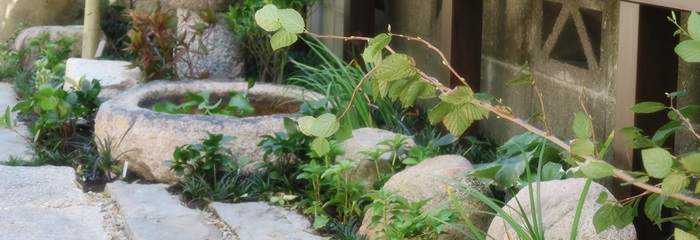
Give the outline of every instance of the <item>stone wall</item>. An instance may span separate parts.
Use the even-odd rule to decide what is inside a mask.
[[[484,10],[482,44],[482,92],[490,93],[499,98],[520,117],[526,119],[534,113],[541,111],[539,102],[531,86],[510,86],[506,85],[524,62],[529,62],[544,98],[544,104],[549,124],[556,135],[570,138],[574,135],[571,127],[575,112],[580,111],[579,97],[584,86],[585,88],[584,104],[593,118],[595,132],[600,140],[613,132],[614,113],[615,73],[617,57],[617,28],[619,5],[615,1],[593,0],[570,1],[566,0],[494,0],[484,2]],[[494,138],[506,139],[524,130],[519,127],[502,120],[492,118],[483,122],[481,127]]]
[[[16,28],[21,22],[25,22],[30,26],[57,25],[63,25],[80,24],[82,23],[85,0],[0,0],[0,30],[0,41],[7,41],[10,37]]]
[[[677,103],[677,107],[684,107],[693,104],[700,104],[700,64],[696,63],[688,63],[680,59],[678,69],[678,80],[677,87],[679,91],[688,91],[688,96],[678,99]],[[675,146],[676,153],[686,153],[700,149],[700,141],[693,136],[689,131],[678,131],[676,135]],[[697,117],[692,121],[696,130],[700,130],[700,117]],[[690,14],[685,12],[682,16],[682,23],[687,26],[687,20]],[[685,36],[682,40],[688,39]]]

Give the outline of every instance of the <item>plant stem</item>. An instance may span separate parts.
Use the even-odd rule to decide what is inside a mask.
[[[585,202],[588,191],[590,186],[592,182],[592,178],[587,178],[583,189],[580,197],[578,203],[575,214],[570,237],[571,240],[575,240],[577,235],[577,231],[582,211],[583,206]]]

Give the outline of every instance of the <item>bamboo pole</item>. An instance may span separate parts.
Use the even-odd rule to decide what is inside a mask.
[[[99,39],[99,35],[100,27],[99,23],[100,19],[100,0],[85,0],[84,28],[83,36],[82,49],[82,58],[90,59],[94,59]]]

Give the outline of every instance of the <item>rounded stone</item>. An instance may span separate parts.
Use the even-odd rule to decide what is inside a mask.
[[[147,180],[168,183],[176,182],[181,179],[170,171],[168,166],[162,165],[165,161],[172,160],[175,147],[196,142],[207,137],[207,132],[237,137],[236,139],[223,145],[232,151],[234,159],[245,155],[250,157],[251,162],[245,170],[251,170],[254,163],[262,161],[263,151],[257,145],[261,140],[260,135],[271,135],[275,132],[284,130],[283,118],[293,116],[289,114],[277,114],[237,118],[228,116],[206,115],[171,114],[152,111],[151,107],[154,103],[180,99],[188,92],[197,92],[209,91],[212,96],[226,96],[230,91],[243,92],[247,89],[247,82],[231,82],[230,79],[226,81],[219,80],[195,81],[156,81],[130,89],[106,102],[100,107],[95,122],[95,138],[100,139],[112,139],[113,156],[121,155],[120,162],[129,161],[128,171],[137,173]],[[257,84],[248,91],[248,98],[253,102],[266,102],[275,107],[294,102],[298,104],[303,100],[318,99],[320,95],[294,87],[265,84]]]
[[[484,203],[475,198],[471,198],[469,193],[453,187],[456,184],[467,185],[488,196],[492,195],[489,188],[483,184],[475,177],[465,177],[464,173],[473,169],[471,163],[463,157],[458,155],[443,155],[427,159],[416,165],[397,173],[388,180],[383,187],[391,191],[396,191],[396,195],[403,197],[410,202],[416,202],[431,198],[422,208],[421,211],[438,210],[452,207],[448,191],[452,193],[454,197],[460,201],[460,206],[466,211],[469,218],[478,229],[485,231],[488,227],[491,219],[491,215],[478,212],[490,212],[490,208]],[[376,239],[380,236],[381,222],[375,227],[369,226],[372,220],[372,208],[365,213],[359,233],[366,234],[368,239]],[[460,231],[447,227],[444,234],[440,235],[439,239],[447,239],[454,240],[467,238]]]
[[[61,25],[78,24],[82,23],[85,0],[80,0],[0,0],[0,24],[0,41],[7,41],[20,23],[24,22],[31,26],[54,25]]]
[[[545,239],[569,239],[576,210],[586,178],[571,179],[540,182],[539,192],[541,196],[540,200],[541,218],[543,222]],[[606,192],[608,196],[613,196],[605,187],[592,181],[583,206],[576,239],[599,239],[626,240],[637,239],[635,227],[631,224],[622,229],[612,227],[598,234],[597,235],[593,223],[593,217],[595,213],[603,204],[595,203],[600,193]],[[524,227],[523,218],[516,216],[523,214],[532,222],[531,206],[529,188],[527,187],[520,190],[514,198],[509,201],[502,209]],[[514,229],[500,216],[496,216],[491,223],[487,233],[495,239],[505,239],[509,236],[518,236]],[[519,208],[518,204],[523,207],[524,213],[520,213],[513,210]]]

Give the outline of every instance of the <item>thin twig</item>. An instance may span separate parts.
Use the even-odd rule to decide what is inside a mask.
[[[579,102],[583,111],[588,121],[590,128],[591,126],[592,140],[595,144],[596,140],[596,135],[594,130],[593,129],[593,121],[591,116],[587,110],[587,109],[584,103],[585,93],[584,81],[582,81],[581,84],[581,92],[579,96]],[[602,158],[604,156],[600,156],[600,153],[598,148],[599,147],[594,144],[594,148],[595,154],[598,158]]]
[[[673,106],[673,97],[669,96],[671,103],[669,108],[677,114],[678,116],[686,126],[689,131],[699,140],[700,140],[700,136],[695,130],[692,125],[692,124],[689,119],[684,116],[683,115],[680,111]]]
[[[541,108],[542,114],[542,120],[544,124],[546,132],[549,136],[552,133],[548,123],[545,108],[543,97],[543,95],[539,90],[534,70],[530,69],[530,75],[533,81],[533,87],[539,100]]]
[[[355,97],[357,93],[366,79],[375,71],[376,71],[377,68],[376,67],[372,69],[366,74],[365,74],[358,84],[356,86],[351,96],[351,98],[348,105],[345,109],[341,116],[337,118],[339,120],[343,118],[347,113],[351,107]]]
[[[331,35],[321,35],[306,31],[305,33],[312,36],[317,38],[334,39],[339,39],[344,41],[359,40],[365,41],[369,42],[372,38],[366,37],[352,36],[348,37]]]
[[[410,40],[421,42],[429,48],[438,53],[442,59],[442,62],[452,73],[454,75],[466,86],[470,86],[469,85],[465,79],[465,78],[460,75],[449,63],[449,62],[444,54],[436,47],[422,38],[416,37],[407,36],[399,34],[387,33],[391,36],[395,36],[403,38]]]

